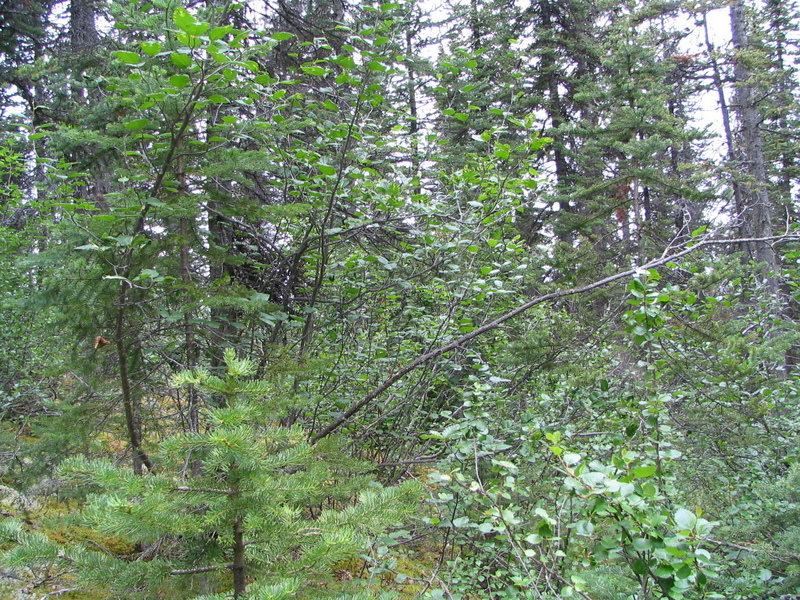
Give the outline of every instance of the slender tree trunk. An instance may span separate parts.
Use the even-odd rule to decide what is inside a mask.
[[[417,85],[415,68],[413,63],[410,59],[406,64],[408,71],[408,80],[407,87],[409,107],[409,129],[411,152],[412,177],[419,177],[419,171],[421,160],[419,149],[419,122],[417,100]],[[406,48],[407,56],[414,56],[413,39],[413,34],[410,28],[406,33]],[[419,184],[414,186],[414,194],[420,194],[421,188]]]
[[[749,47],[744,3],[740,1],[730,6],[730,15],[733,47],[736,53],[734,65],[734,79],[736,84],[734,102],[741,130],[742,155],[744,170],[747,177],[743,186],[744,212],[740,215],[745,229],[741,234],[759,238],[770,237],[773,232],[771,217],[771,209],[767,185],[766,165],[760,126],[761,119],[756,105],[757,96],[744,55]],[[777,294],[777,280],[772,274],[776,269],[776,258],[774,250],[770,244],[762,242],[751,243],[750,253],[756,261],[763,264],[763,271],[770,294]]]
[[[711,43],[706,13],[703,13],[703,23],[706,48],[712,70],[713,83],[717,92],[729,163],[734,167],[737,162],[736,148],[731,121],[730,111],[725,92],[721,71],[716,56],[716,51]],[[737,175],[733,174],[731,178],[731,183],[737,215],[741,215],[745,204]],[[740,231],[741,235],[746,232]]]
[[[231,568],[233,576],[234,590],[234,599],[242,598],[246,593],[245,547],[244,536],[244,528],[242,515],[237,515],[234,520],[233,527],[233,557]],[[232,502],[237,502],[240,492],[238,483],[234,481],[231,486],[231,493],[230,498]],[[231,471],[235,470],[235,465],[232,465]]]
[[[128,281],[121,281],[117,309],[115,331],[115,338],[123,403],[127,433],[133,456],[133,470],[136,475],[142,475],[144,465],[152,472],[155,467],[142,448],[142,439],[141,422],[137,402],[132,390],[129,368],[129,356],[126,344],[125,320],[128,298]]]
[[[188,241],[190,231],[189,218],[180,216],[179,224],[180,246],[180,269],[182,281],[188,296],[192,281],[190,247]],[[187,310],[184,314],[184,367],[192,369],[197,367],[198,353],[194,320],[194,311]],[[199,431],[199,419],[196,386],[190,385],[187,391],[187,401],[188,407],[187,412],[188,428],[190,432],[195,433]],[[179,183],[181,196],[186,193],[186,177],[183,166],[183,158],[179,157],[177,163],[178,174],[177,178]],[[200,466],[195,464],[193,471]]]

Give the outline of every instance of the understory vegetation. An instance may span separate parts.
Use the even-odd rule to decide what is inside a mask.
[[[798,11],[794,2],[554,2],[384,3],[89,0],[8,0],[0,15],[0,599],[387,599],[508,600],[790,599],[800,597],[800,386],[798,179]]]

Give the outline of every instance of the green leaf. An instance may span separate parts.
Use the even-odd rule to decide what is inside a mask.
[[[142,119],[137,119],[124,124],[124,127],[129,129],[140,130],[146,128],[150,124],[150,120],[146,118],[140,118]]]
[[[707,225],[705,225],[698,228],[691,233],[691,237],[697,237],[704,233],[707,229]]]
[[[213,28],[209,34],[209,40],[215,41],[221,39],[233,31],[233,27],[229,25],[225,25],[227,26]]]
[[[277,32],[270,36],[273,40],[278,41],[283,41],[291,39],[295,37],[294,34],[286,32]]]
[[[188,75],[182,74],[178,74],[170,77],[169,80],[169,84],[177,88],[184,88],[188,86],[191,81]]]
[[[210,25],[207,23],[198,23],[193,15],[184,7],[177,7],[173,13],[173,21],[178,28],[190,36],[198,36],[203,34],[209,29]]]
[[[116,241],[118,246],[127,247],[131,245],[133,241],[134,237],[129,235],[119,235],[114,238]]]
[[[111,54],[121,61],[127,64],[134,65],[143,64],[144,60],[139,54],[133,52],[127,51],[116,51]]]
[[[632,471],[632,475],[636,478],[642,478],[651,476],[655,473],[657,468],[656,465],[649,465],[635,468]]]
[[[221,104],[229,102],[229,100],[223,96],[222,96],[218,94],[215,94],[208,97],[208,101],[213,104]]]
[[[184,7],[178,6],[173,13],[173,21],[178,28],[188,33],[188,28],[191,28],[196,22],[194,16]]]
[[[302,69],[306,74],[314,76],[325,76],[328,72],[328,70],[322,67],[316,66],[301,66]]]
[[[648,551],[652,549],[652,544],[651,540],[644,538],[634,538],[632,541],[632,545],[635,550],[641,552]]]
[[[157,42],[143,42],[141,45],[142,51],[149,56],[153,57],[160,53],[162,48],[161,43]]]
[[[653,574],[657,577],[662,578],[666,578],[670,577],[674,575],[674,568],[669,565],[660,565],[655,569],[653,570]]]
[[[532,545],[540,544],[543,540],[543,536],[537,533],[536,534],[532,534],[528,535],[525,539],[526,542]]]
[[[646,561],[640,558],[640,559],[635,560],[631,566],[631,568],[635,574],[640,575],[645,575],[648,571],[648,565]]]
[[[327,165],[322,164],[318,164],[318,168],[320,172],[324,175],[331,176],[336,174],[336,170],[334,167]]]
[[[575,524],[575,528],[576,534],[585,537],[590,537],[594,532],[594,525],[590,521],[586,520],[582,520]]]
[[[190,56],[180,53],[174,52],[170,54],[170,58],[174,66],[181,68],[188,68],[192,64],[192,60]]]
[[[674,517],[675,522],[681,529],[690,530],[694,528],[697,522],[697,518],[694,513],[686,509],[681,508],[676,511]]]

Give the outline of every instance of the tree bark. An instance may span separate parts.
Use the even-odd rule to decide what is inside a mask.
[[[761,118],[756,104],[757,96],[750,72],[746,64],[745,54],[750,45],[748,36],[744,2],[740,1],[730,6],[730,16],[733,47],[735,51],[734,66],[734,79],[735,83],[734,104],[740,127],[741,155],[743,170],[746,177],[742,186],[742,195],[743,205],[740,210],[741,228],[739,234],[743,237],[766,238],[772,236],[773,230],[771,218],[771,209],[767,186],[766,164],[760,127]],[[750,258],[763,265],[762,270],[769,294],[773,295],[777,293],[777,281],[773,274],[776,269],[776,258],[774,250],[770,244],[762,242],[752,242],[747,248]]]

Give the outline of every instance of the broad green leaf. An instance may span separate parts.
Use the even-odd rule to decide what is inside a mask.
[[[180,53],[174,52],[170,54],[170,58],[172,62],[176,67],[183,68],[188,68],[192,64],[192,60],[190,56]]]
[[[141,118],[125,123],[124,127],[137,130],[146,128],[150,124],[150,120],[146,118]]]
[[[322,67],[316,66],[301,66],[302,70],[306,73],[313,76],[325,76],[328,72],[328,70]]]
[[[144,61],[142,57],[138,54],[133,52],[127,51],[116,51],[111,54],[121,61],[127,64],[134,65],[142,64]]]
[[[662,578],[667,578],[673,576],[674,572],[674,568],[669,565],[660,565],[653,570],[653,574],[657,577]]]
[[[182,74],[178,74],[170,77],[169,80],[170,85],[179,88],[184,88],[188,86],[191,81],[188,75]]]
[[[291,39],[295,37],[294,34],[286,32],[277,32],[270,36],[273,40],[278,41],[283,41]]]
[[[133,241],[134,237],[129,235],[119,235],[114,238],[116,241],[118,246],[127,247],[131,245]]]
[[[689,579],[695,573],[689,564],[683,564],[675,573],[675,577],[678,579]]]
[[[210,25],[207,23],[198,23],[193,15],[190,13],[183,7],[177,7],[173,13],[173,21],[177,27],[190,36],[197,36],[202,35],[209,29]]]
[[[657,468],[656,465],[648,465],[635,468],[632,471],[632,475],[637,478],[641,478],[648,477],[654,474]]]
[[[209,39],[213,41],[221,39],[232,31],[233,31],[233,27],[227,24],[226,26],[214,28],[209,34]]]
[[[590,521],[586,520],[582,520],[575,524],[575,530],[576,534],[582,536],[586,537],[590,537],[594,532],[594,525]]]
[[[528,543],[532,545],[540,544],[543,540],[543,538],[541,534],[535,533],[536,534],[531,534],[526,537],[525,540]]]
[[[640,575],[645,575],[648,571],[648,565],[646,561],[642,559],[637,559],[632,563],[631,568],[635,574]]]
[[[635,550],[641,552],[648,551],[652,549],[652,543],[649,539],[643,538],[634,538],[632,541],[632,545]]]
[[[142,51],[149,56],[153,57],[154,56],[161,52],[162,47],[161,43],[157,42],[143,42],[141,45]]]
[[[697,518],[694,513],[686,509],[681,508],[675,512],[674,519],[676,525],[685,530],[690,530],[694,528],[697,522]]]
[[[322,164],[318,164],[318,168],[320,172],[324,175],[331,176],[336,174],[336,170],[334,167],[327,165]]]

